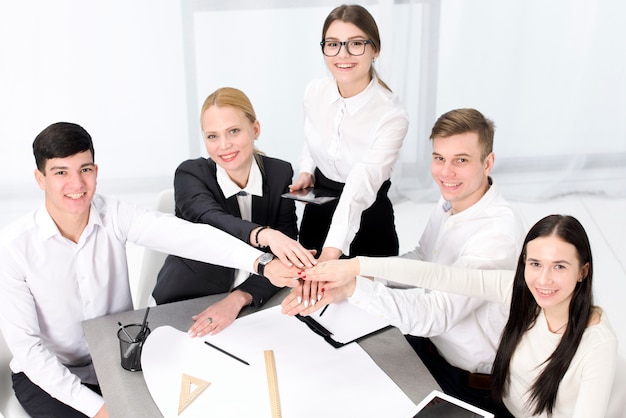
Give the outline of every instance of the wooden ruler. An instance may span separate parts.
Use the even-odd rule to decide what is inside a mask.
[[[190,404],[209,386],[210,386],[210,382],[205,381],[201,379],[183,373],[181,381],[181,388],[180,392],[179,401],[178,415],[180,415],[186,407]],[[192,392],[191,390],[191,386],[192,384],[196,386]]]
[[[273,350],[265,350],[264,353],[270,400],[271,408],[272,418],[282,418],[281,411],[280,402],[278,388],[277,375],[276,371],[275,360]]]

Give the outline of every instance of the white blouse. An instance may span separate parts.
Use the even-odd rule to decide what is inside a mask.
[[[355,96],[348,98],[341,97],[334,78],[313,80],[307,87],[303,103],[305,143],[299,163],[300,172],[314,173],[316,166],[328,179],[346,184],[331,223],[324,247],[336,247],[349,256],[349,247],[359,229],[362,212],[374,202],[381,184],[390,178],[392,169],[396,162],[408,128],[409,118],[396,96],[379,84],[378,80],[374,78],[365,90]]]

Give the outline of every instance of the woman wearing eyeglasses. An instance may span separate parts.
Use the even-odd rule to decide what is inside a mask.
[[[314,186],[341,192],[340,199],[321,205],[306,204],[300,230],[300,241],[305,248],[317,249],[320,260],[336,259],[343,255],[348,256],[362,255],[381,256],[397,255],[399,248],[392,205],[387,196],[392,168],[397,160],[408,126],[408,115],[390,89],[376,74],[374,63],[380,52],[381,44],[376,22],[366,9],[357,5],[342,5],[330,12],[323,25],[321,49],[332,78],[314,80],[306,87],[304,100],[305,144],[299,163],[300,175],[289,188],[293,191]]]

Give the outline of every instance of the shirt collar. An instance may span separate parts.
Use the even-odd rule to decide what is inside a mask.
[[[474,218],[477,213],[483,212],[485,208],[491,204],[493,200],[497,197],[497,193],[496,188],[491,177],[489,175],[488,180],[490,186],[486,193],[476,203],[464,210],[454,215],[450,214],[450,219],[457,219]],[[451,210],[451,206],[449,202],[444,200],[442,206],[444,212],[448,212]]]
[[[229,198],[242,191],[246,192],[248,194],[254,195],[262,197],[263,184],[262,175],[256,161],[256,158],[253,158],[247,184],[245,188],[241,188],[231,180],[226,171],[216,163],[216,175],[217,181],[225,197]]]
[[[340,95],[338,87],[335,84],[335,88],[332,90],[331,99],[331,103],[339,102],[343,102],[349,114],[353,114],[363,107],[369,102],[371,97],[375,92],[375,86],[378,82],[378,78],[373,77],[369,84],[363,91],[356,95],[352,97],[348,98],[344,98]]]
[[[39,233],[42,240],[46,240],[54,236],[62,236],[58,227],[46,208],[45,204],[37,210],[35,214],[35,222],[38,227]],[[85,234],[85,232],[89,232],[93,227],[95,225],[103,225],[99,212],[92,201],[90,207],[90,211],[88,223],[83,231],[81,235]]]

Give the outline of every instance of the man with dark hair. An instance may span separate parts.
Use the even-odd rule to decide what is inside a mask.
[[[11,365],[14,391],[23,408],[33,417],[108,417],[106,406],[99,392],[96,376],[81,325],[83,320],[124,311],[132,310],[125,245],[127,241],[159,251],[205,262],[257,272],[278,286],[292,285],[299,269],[278,261],[228,234],[205,224],[193,224],[170,215],[145,210],[95,193],[98,167],[94,162],[94,150],[90,135],[79,125],[61,122],[49,126],[36,137],[33,147],[37,167],[34,178],[45,193],[45,205],[3,229],[0,233],[0,328],[13,355]]]

